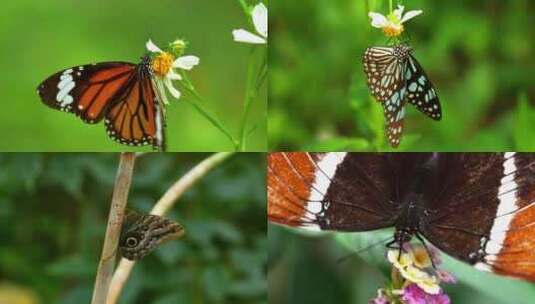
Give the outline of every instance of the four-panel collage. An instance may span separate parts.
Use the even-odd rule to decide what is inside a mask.
[[[0,144],[0,304],[142,304],[224,304],[364,304],[535,303],[535,75],[534,2],[526,0],[508,1],[353,0],[313,1],[286,0],[38,1],[5,2],[0,11],[3,34],[2,62],[5,71],[0,86],[6,105],[0,116],[3,138]]]

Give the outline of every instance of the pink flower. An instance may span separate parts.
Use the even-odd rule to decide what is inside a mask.
[[[437,269],[436,272],[436,274],[441,282],[448,283],[456,283],[457,281],[455,277],[449,272],[445,270],[441,269]]]
[[[377,296],[379,297],[370,300],[369,303],[370,304],[389,304],[390,302],[383,296]]]
[[[450,300],[448,296],[442,291],[437,294],[428,294],[422,289],[415,284],[411,284],[404,288],[404,292],[402,297],[403,303],[408,304],[450,304]]]
[[[440,251],[435,247],[429,244],[427,244],[427,249],[429,252],[431,256],[431,258],[435,266],[440,266],[438,265],[442,264],[442,260],[440,256]]]

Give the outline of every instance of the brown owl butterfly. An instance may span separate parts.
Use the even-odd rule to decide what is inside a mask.
[[[127,210],[123,224],[119,244],[119,251],[122,257],[131,260],[139,260],[151,252],[160,244],[169,240],[177,239],[183,236],[185,232],[183,227],[178,223],[156,215],[151,215],[139,214],[131,210]]]

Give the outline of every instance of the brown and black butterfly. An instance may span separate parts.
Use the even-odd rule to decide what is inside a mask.
[[[139,64],[124,62],[106,62],[78,66],[60,71],[49,77],[39,85],[37,91],[43,103],[52,108],[67,112],[73,113],[82,119],[85,123],[94,124],[104,120],[109,137],[120,143],[134,146],[151,145],[158,150],[165,150],[165,124],[164,109],[154,82],[150,56],[143,56]]]
[[[131,210],[127,210],[122,227],[119,243],[119,251],[122,257],[131,260],[139,260],[154,250],[159,245],[164,242],[182,237],[185,233],[183,226],[178,223],[156,215],[148,214],[139,214]]]
[[[445,253],[480,270],[521,278],[535,282],[535,154],[531,153],[357,153],[335,152],[327,153],[283,152],[268,154],[267,190],[268,206],[268,219],[273,223],[312,230],[325,230],[345,232],[373,231],[385,228],[394,228],[391,241],[385,245],[390,248],[402,248],[403,244],[415,238],[423,243],[427,241]]]

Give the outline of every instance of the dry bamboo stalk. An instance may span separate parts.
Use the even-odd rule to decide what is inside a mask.
[[[99,264],[95,281],[92,304],[98,304],[105,303],[112,276],[115,263],[115,255],[119,240],[124,213],[127,203],[135,161],[135,153],[121,153],[120,160],[117,172],[110,209],[105,237],[101,257]]]

